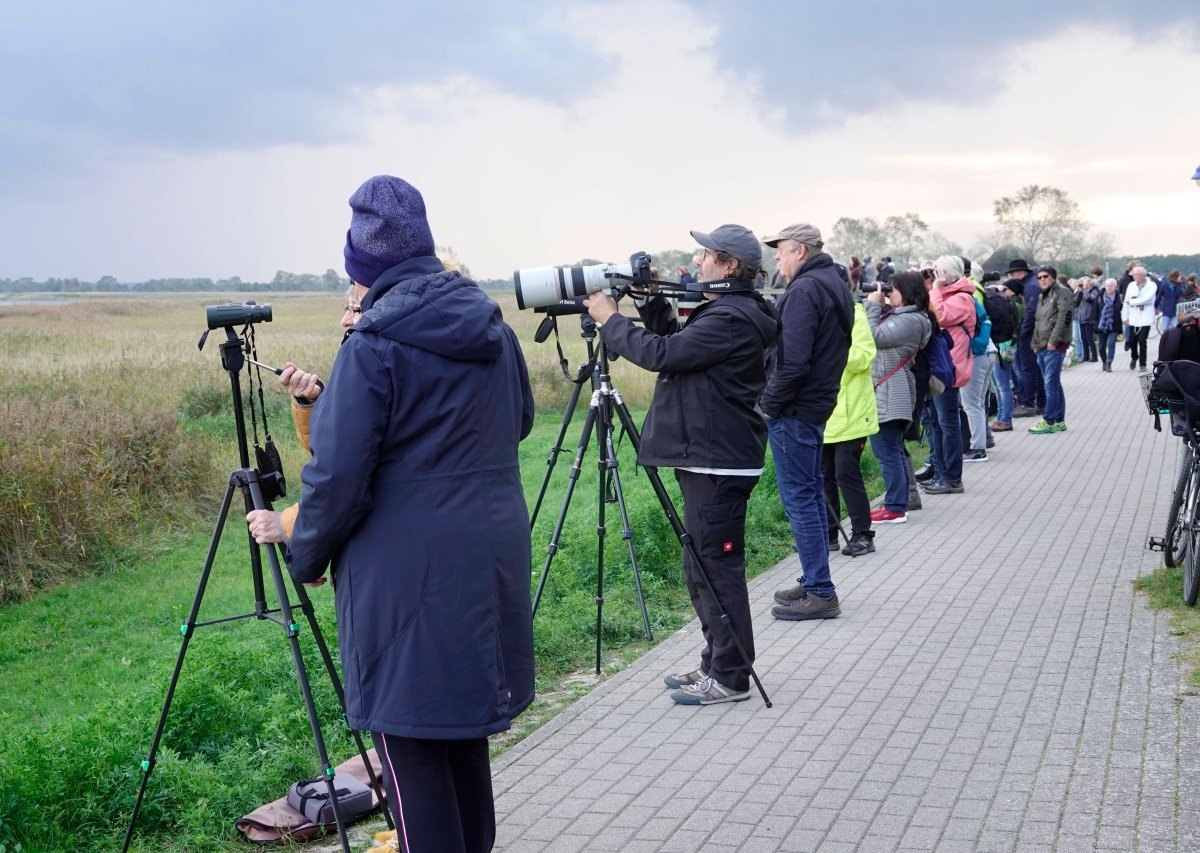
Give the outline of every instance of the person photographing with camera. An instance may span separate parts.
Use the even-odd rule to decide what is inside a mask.
[[[638,459],[645,466],[674,469],[684,502],[684,521],[713,589],[706,588],[686,548],[683,556],[685,581],[706,643],[696,669],[664,678],[675,702],[691,706],[748,700],[754,651],[750,609],[745,579],[745,526],[747,502],[763,471],[767,430],[755,404],[766,382],[766,353],[777,341],[777,321],[773,310],[753,288],[762,268],[762,249],[753,232],[739,225],[723,225],[710,233],[690,232],[703,249],[698,282],[689,285],[705,297],[682,324],[654,284],[635,299],[645,329],[619,313],[615,300],[598,291],[582,303],[599,325],[607,349],[658,375],[653,399],[644,424]],[[750,659],[742,660],[731,629]],[[718,619],[723,610],[730,618],[730,629]]]

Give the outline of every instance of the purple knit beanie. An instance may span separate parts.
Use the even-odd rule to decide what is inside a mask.
[[[435,255],[434,241],[427,221],[424,201],[419,191],[404,180],[390,176],[376,176],[363,183],[349,199],[352,215],[345,251],[345,268],[352,281],[370,287],[386,270],[412,258]]]

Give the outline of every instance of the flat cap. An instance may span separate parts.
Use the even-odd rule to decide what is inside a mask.
[[[765,238],[762,243],[774,248],[783,240],[792,240],[819,248],[823,246],[823,241],[819,229],[809,223],[796,223],[788,226],[780,230],[778,234]]]

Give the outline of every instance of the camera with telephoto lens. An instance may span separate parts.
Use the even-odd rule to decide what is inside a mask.
[[[890,295],[893,289],[893,285],[889,282],[880,283],[877,282],[861,283],[858,290],[862,293],[871,293],[880,290],[885,297]]]
[[[630,256],[629,264],[604,264],[533,268],[515,271],[513,277],[518,307],[523,310],[529,308],[546,313],[560,314],[571,313],[587,313],[580,300],[598,291],[608,289],[617,291],[616,296],[628,291],[628,283],[648,284],[652,281],[650,256],[644,252],[636,252]]]
[[[209,330],[272,321],[272,311],[270,303],[260,305],[252,301],[247,301],[243,303],[229,303],[218,305],[206,306],[207,326]]]

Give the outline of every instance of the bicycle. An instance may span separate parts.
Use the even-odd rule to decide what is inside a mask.
[[[1183,567],[1183,597],[1187,606],[1195,606],[1200,595],[1200,483],[1200,438],[1191,419],[1187,417],[1185,400],[1168,394],[1154,384],[1168,363],[1158,362],[1151,373],[1142,374],[1140,378],[1144,398],[1151,414],[1155,415],[1155,429],[1161,429],[1159,420],[1162,414],[1168,414],[1172,433],[1183,440],[1179,471],[1168,514],[1165,537],[1150,537],[1148,544],[1149,550],[1162,550],[1167,567]]]

